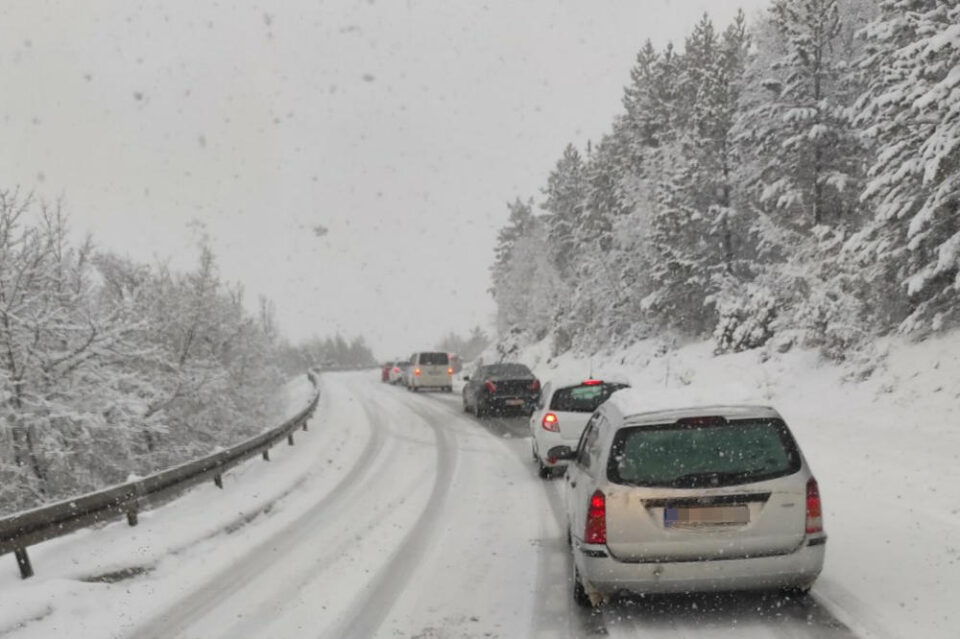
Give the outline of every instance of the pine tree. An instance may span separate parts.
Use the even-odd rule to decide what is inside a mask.
[[[533,221],[533,202],[531,197],[526,203],[517,198],[513,203],[508,203],[509,216],[507,224],[499,230],[494,255],[494,263],[491,268],[493,285],[490,291],[496,297],[495,293],[504,282],[512,258],[515,244],[530,231]]]
[[[545,197],[542,207],[547,213],[546,220],[549,251],[561,277],[566,279],[570,276],[574,250],[576,245],[575,237],[576,229],[580,225],[587,188],[586,184],[584,163],[579,152],[572,144],[568,144],[549,177],[543,193]]]
[[[808,228],[823,223],[838,224],[856,215],[856,199],[862,176],[861,160],[864,152],[844,111],[853,99],[844,85],[846,64],[841,55],[840,39],[843,29],[838,0],[777,0],[771,9],[771,24],[785,41],[785,51],[769,66],[775,77],[766,79],[764,85],[770,95],[747,116],[747,129],[752,133],[744,142],[757,150],[761,159],[758,178],[762,188],[761,198],[781,212],[784,223],[796,228]]]
[[[876,209],[874,220],[848,245],[871,270],[877,282],[891,281],[903,285],[912,305],[901,329],[907,331],[942,327],[960,320],[957,304],[957,280],[960,270],[960,74],[960,5],[954,0],[887,0],[881,3],[881,15],[864,31],[871,51],[862,64],[871,86],[859,105],[860,120],[878,146],[876,159],[869,171],[870,181],[862,197]]]

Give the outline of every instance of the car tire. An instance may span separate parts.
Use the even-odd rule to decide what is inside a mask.
[[[542,479],[550,479],[553,474],[553,468],[546,466],[538,457],[537,461],[538,469],[538,477]]]
[[[593,608],[594,606],[584,587],[578,571],[574,566],[573,589],[573,600],[578,607],[585,608]]]
[[[486,412],[481,403],[479,399],[474,408],[474,413],[477,418],[481,419],[485,416]]]
[[[469,407],[466,401],[466,397],[462,395],[462,408],[464,413],[468,413],[470,412]]]
[[[779,589],[779,596],[784,599],[802,601],[809,595],[812,586],[803,586],[801,587],[787,587]]]

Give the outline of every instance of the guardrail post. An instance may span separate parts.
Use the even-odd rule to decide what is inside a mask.
[[[22,579],[26,579],[32,577],[34,573],[29,557],[25,548],[21,549],[16,549],[14,552],[15,556],[20,572]]]
[[[138,523],[138,512],[136,508],[132,508],[126,511],[126,515],[129,526],[136,526]]]
[[[294,444],[294,437],[292,432],[288,434],[288,445],[293,446]]]
[[[269,449],[265,449],[262,453],[263,460],[268,461],[270,461],[269,453]]]
[[[214,476],[214,482],[216,487],[220,489],[223,489],[223,482],[222,475],[218,474]]]

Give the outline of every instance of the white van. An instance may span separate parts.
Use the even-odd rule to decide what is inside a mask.
[[[412,355],[410,366],[406,372],[407,384],[408,389],[415,392],[421,389],[433,388],[448,392],[452,392],[452,380],[453,372],[448,352],[419,352]]]

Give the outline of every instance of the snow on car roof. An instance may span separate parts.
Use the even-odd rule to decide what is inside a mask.
[[[757,392],[752,392],[742,387],[734,385],[706,388],[695,388],[689,387],[669,389],[655,388],[644,389],[636,388],[623,389],[612,394],[606,404],[626,419],[646,415],[662,418],[667,417],[678,418],[698,415],[747,416],[762,416],[775,417],[780,415],[765,400],[759,397]]]

